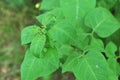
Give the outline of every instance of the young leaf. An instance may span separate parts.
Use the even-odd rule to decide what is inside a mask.
[[[99,36],[103,38],[108,37],[120,28],[120,24],[112,15],[107,9],[103,8],[99,8],[101,7],[97,8],[96,8],[90,12],[89,12],[85,18],[85,24],[89,27],[93,29],[93,32],[96,32]]]
[[[37,20],[43,25],[45,26],[49,24],[53,21],[54,21],[54,15],[53,15],[50,13],[44,13],[44,14],[37,16]]]
[[[29,26],[23,29],[21,35],[21,39],[22,45],[30,43],[36,34],[39,32],[40,28],[38,26],[34,25],[30,26]]]
[[[75,28],[70,24],[72,23],[68,23],[70,22],[66,20],[62,20],[61,22],[55,24],[55,26],[51,28],[48,32],[48,34],[49,38],[55,42],[56,42],[60,44],[72,44],[75,40],[76,35],[75,37],[76,33]],[[53,42],[53,44],[54,44],[54,43]]]
[[[41,34],[42,35],[38,34],[37,34],[32,41],[30,46],[30,50],[33,55],[37,57],[43,56],[42,55],[42,51],[45,45],[46,40],[46,36]]]
[[[45,13],[38,16],[37,15],[37,19],[42,25],[46,26],[54,22],[59,19],[62,19],[63,17],[63,16],[62,12],[60,8],[57,8],[55,9]]]
[[[105,49],[107,57],[115,57],[115,52],[117,51],[117,47],[116,46],[113,42],[109,42],[106,47]]]
[[[40,8],[42,10],[49,10],[53,9],[57,7],[59,7],[60,3],[59,4],[59,0],[43,0],[43,1]]]
[[[45,57],[41,58],[37,58],[34,56],[32,54],[28,48],[28,51],[26,53],[25,58],[22,64],[21,69],[21,74],[22,80],[34,80],[39,77],[47,76],[51,74],[53,72],[59,67],[59,63],[58,54],[56,50],[54,49],[48,49],[47,53],[46,53]]]
[[[111,73],[114,73],[110,70],[106,61],[104,58],[104,56],[98,51],[94,51],[96,50],[92,51],[91,51],[87,53],[88,54],[83,56],[76,54],[74,54],[69,57],[68,57],[67,61],[63,64],[62,68],[62,72],[71,71],[73,72],[76,77],[77,80],[82,80],[80,79],[85,80],[89,80],[87,79],[92,80],[117,80],[117,77],[113,74]]]

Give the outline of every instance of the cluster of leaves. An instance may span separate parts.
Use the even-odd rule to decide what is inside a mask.
[[[120,45],[117,46],[114,42],[110,41],[106,43],[106,42],[102,40],[109,38],[112,34],[113,34],[120,29],[120,25],[119,21],[115,18],[107,8],[96,6],[97,5],[96,0],[47,0],[43,0],[42,4],[40,8],[40,9],[45,11],[44,13],[38,16],[37,15],[37,19],[42,25],[43,26],[32,25],[25,28],[23,30],[21,34],[21,40],[23,45],[29,45],[29,47],[27,50],[24,61],[23,62],[21,68],[21,74],[22,80],[34,80],[39,77],[44,77],[49,75],[55,71],[60,67],[62,68],[62,73],[68,72],[68,71],[72,72],[75,76],[76,80],[118,80],[118,76],[120,75],[120,65],[117,61],[120,57],[119,52],[120,54],[119,49]],[[115,54],[117,51],[117,55]]]

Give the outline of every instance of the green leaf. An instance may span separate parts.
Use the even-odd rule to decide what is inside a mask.
[[[43,0],[40,8],[42,10],[49,10],[53,9],[57,7],[59,7],[59,3],[60,5],[59,0]]]
[[[82,80],[80,79],[85,80],[89,80],[87,79],[92,80],[117,80],[117,77],[113,74],[111,73],[113,73],[109,68],[107,63],[103,55],[98,51],[94,51],[96,50],[88,52],[86,55],[75,54],[71,55],[70,56],[63,65],[62,68],[62,72],[72,71],[74,74],[77,80]]]
[[[113,42],[109,42],[106,47],[105,50],[107,57],[115,57],[115,52],[117,51],[117,47],[116,46]]]
[[[45,45],[46,40],[46,36],[42,34],[43,35],[37,34],[34,38],[31,43],[30,48],[31,51],[34,56],[38,57],[42,56],[42,51]]]
[[[63,16],[62,12],[60,8],[55,8],[55,9],[50,11],[43,14],[39,14],[41,15],[37,16],[37,20],[43,25],[46,26],[55,22],[55,21],[63,18]]]
[[[97,0],[97,6],[100,6],[105,8],[110,9],[115,6],[115,5],[118,0]]]
[[[119,76],[120,74],[120,64],[118,65],[117,66],[117,72]]]
[[[22,30],[21,35],[21,39],[22,45],[30,43],[36,34],[39,32],[40,28],[38,26],[34,25],[26,27]]]
[[[61,63],[64,63],[65,62],[67,57],[72,54],[74,54],[82,51],[79,50],[75,48],[77,47],[69,45],[63,45],[65,44],[61,45],[60,47],[57,47],[57,51],[58,51]]]
[[[70,19],[71,19],[71,22],[74,22],[78,24],[79,23],[80,25],[81,21],[80,23],[81,19],[83,22],[83,19],[87,12],[91,10],[92,9],[94,9],[96,4],[96,0],[68,0],[70,1],[66,0],[60,0],[60,4],[62,11],[64,14],[65,18]]]
[[[102,41],[103,40],[97,39],[93,37],[91,40],[90,45],[88,47],[89,50],[93,50],[93,49],[97,50],[101,52],[104,52],[104,45]]]
[[[72,23],[68,23],[70,22],[66,20],[62,20],[62,21],[55,24],[55,26],[54,26],[48,31],[48,35],[49,37],[53,42],[54,45],[55,43],[62,44],[72,44],[75,40],[76,35],[75,37],[76,34],[76,32],[75,28],[70,24]]]
[[[86,50],[86,48],[88,45],[90,41],[90,37],[88,33],[84,33],[86,32],[84,31],[80,28],[78,29],[77,30],[77,40],[76,41],[78,40],[80,42],[76,42],[77,48],[78,47],[83,50]]]
[[[108,58],[107,62],[108,62],[110,69],[113,70],[114,74],[117,76],[119,76],[120,74],[120,64],[116,62],[118,61],[113,57],[109,57],[111,58]]]
[[[99,36],[103,38],[108,37],[120,28],[120,24],[112,15],[107,9],[103,8],[99,8],[101,7],[97,8],[96,8],[90,12],[89,12],[85,18],[85,24],[89,27],[93,29],[93,32],[96,32]]]
[[[68,45],[62,45],[59,47],[57,47],[57,51],[58,51],[62,59],[62,56],[67,56],[71,54],[74,49],[70,46]]]
[[[32,54],[28,48],[28,51],[26,53],[25,58],[22,64],[21,69],[21,76],[22,80],[34,80],[39,77],[47,76],[54,72],[57,68],[58,70],[59,64],[59,60],[57,51],[54,49],[50,48],[50,50],[49,48],[46,54],[43,58],[37,58],[34,56]]]
[[[50,13],[47,13],[37,16],[37,20],[43,25],[45,26],[49,24],[51,24],[51,22],[55,20],[55,16]]]

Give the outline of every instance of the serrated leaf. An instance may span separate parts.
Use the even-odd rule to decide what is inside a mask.
[[[74,74],[77,80],[82,80],[80,79],[85,80],[89,80],[87,79],[92,80],[117,80],[117,77],[113,74],[111,73],[113,73],[109,68],[107,63],[105,59],[102,54],[98,51],[91,51],[87,53],[88,54],[83,56],[76,54],[74,54],[69,57],[68,57],[67,61],[63,64],[62,68],[62,72],[72,71]]]
[[[103,8],[99,8],[101,7],[97,8],[96,8],[90,12],[89,12],[85,18],[85,24],[89,27],[93,29],[93,32],[96,32],[99,36],[103,38],[108,37],[120,28],[120,24],[112,15],[107,9]]]
[[[57,7],[59,7],[59,3],[60,5],[59,0],[43,0],[40,8],[42,10],[49,10],[53,9]]]
[[[54,72],[59,66],[59,60],[57,51],[54,49],[48,49],[46,55],[42,58],[37,58],[34,56],[32,54],[28,48],[28,51],[26,53],[25,58],[22,64],[21,69],[21,76],[22,80],[34,80],[39,77],[47,76]]]
[[[45,45],[46,40],[46,36],[42,34],[40,35],[41,34],[37,34],[32,41],[30,46],[30,50],[33,55],[37,57],[43,56],[42,55],[42,51]]]
[[[66,0],[60,0],[60,5],[64,14],[64,15],[66,18],[71,20],[71,22],[76,22],[74,23],[80,24],[82,19],[83,22],[83,18],[86,14],[86,13],[92,9],[94,9],[96,5],[96,0],[68,0],[70,1]]]
[[[68,23],[70,22],[66,20],[62,20],[62,21],[55,24],[55,26],[54,26],[48,31],[48,35],[50,39],[54,42],[53,45],[56,41],[56,43],[63,44],[71,44],[75,41],[75,37],[77,36],[75,36],[76,32],[75,28],[70,24],[72,23]]]
[[[106,47],[105,50],[107,57],[115,57],[115,52],[117,51],[117,47],[113,42],[109,42]]]
[[[38,26],[34,25],[26,27],[22,30],[21,35],[21,41],[22,45],[30,43],[36,34],[39,32],[40,28]]]

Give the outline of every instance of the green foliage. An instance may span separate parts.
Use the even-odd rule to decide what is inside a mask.
[[[32,54],[30,50],[28,48],[28,52],[27,50],[24,61],[21,67],[21,71],[22,75],[20,76],[22,76],[22,80],[34,80],[38,77],[42,77],[50,74],[56,70],[59,66],[59,60],[57,51],[55,49],[49,48],[45,54],[44,52],[45,56],[44,58],[38,58],[33,55]]]
[[[109,80],[117,80],[117,77],[116,76],[112,74],[111,70],[109,70],[108,64],[106,62],[103,56],[104,55],[100,55],[102,54],[98,51],[92,50],[94,51],[90,51],[85,55],[76,54],[72,55],[69,57],[68,58],[62,67],[63,71],[64,72],[68,71],[72,71],[75,75],[77,79],[78,80],[82,80],[80,79],[85,80],[87,80],[89,78],[91,80],[104,80],[102,79]]]
[[[5,0],[10,7],[16,7],[23,6],[25,3],[25,1],[23,0]]]
[[[45,10],[45,13],[41,14],[42,15],[37,16],[37,20],[43,25],[41,27],[34,25],[24,28],[21,34],[21,40],[23,45],[30,45],[28,49],[24,60],[21,67],[21,74],[22,80],[34,80],[39,77],[44,77],[49,75],[55,71],[60,67],[62,68],[62,72],[64,73],[69,71],[73,73],[75,76],[76,80],[118,80],[118,76],[120,75],[120,64],[116,61],[119,57],[119,55],[114,55],[118,51],[117,47],[120,46],[111,41],[106,43],[106,41],[103,41],[109,39],[112,35],[120,29],[120,24],[118,20],[111,13],[108,9],[101,7],[95,7],[98,2],[96,3],[96,0],[69,0],[71,1],[65,0],[43,0],[42,4],[41,5],[41,10]]]
[[[118,1],[120,0],[96,0],[98,1],[97,6],[101,6],[104,7],[108,9],[112,8],[117,2]]]
[[[109,42],[106,47],[105,49],[107,57],[115,57],[115,52],[117,51],[117,47],[116,46],[113,42]]]
[[[112,34],[117,30],[120,28],[120,23],[113,17],[109,11],[103,8],[95,8],[93,11],[89,12],[85,19],[85,24],[89,27],[93,29],[94,30],[91,32],[96,32],[99,36],[105,38],[103,37],[108,37]]]
[[[39,31],[40,28],[38,26],[34,25],[32,26],[30,26],[23,29],[21,35],[21,40],[23,45],[26,44],[30,43],[32,41],[33,37],[35,37],[36,34],[39,34],[40,30]]]
[[[32,41],[30,47],[31,52],[37,57],[40,57],[40,55],[43,56],[41,55],[43,54],[38,54],[41,53],[45,45],[46,40],[46,36],[44,35],[37,34],[33,40]]]

